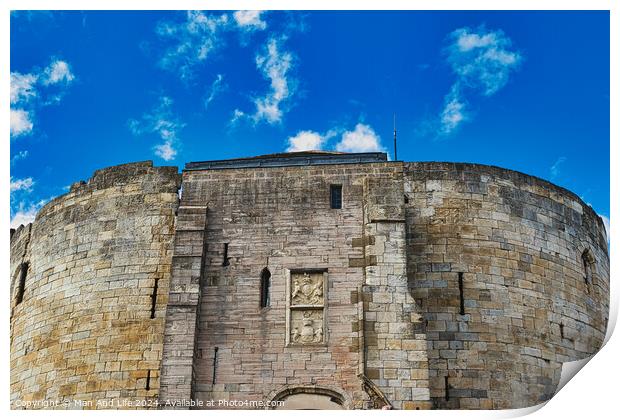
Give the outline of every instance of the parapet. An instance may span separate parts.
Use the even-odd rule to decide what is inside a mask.
[[[513,170],[490,165],[467,163],[441,162],[405,162],[405,169],[409,174],[410,179],[415,180],[433,179],[438,180],[453,180],[458,179],[463,182],[472,184],[484,181],[485,177],[493,177],[497,180],[505,180],[519,189],[507,188],[505,192],[513,195],[512,199],[518,201],[522,198],[519,194],[529,193],[536,197],[550,199],[542,205],[553,206],[553,202],[557,203],[555,207],[562,205],[574,212],[565,216],[571,219],[580,218],[572,221],[587,225],[593,225],[591,229],[585,228],[590,233],[600,232],[594,239],[598,246],[607,251],[607,240],[604,225],[602,219],[591,206],[586,203],[575,193],[563,187],[559,186],[539,177]]]
[[[120,186],[139,183],[143,188],[144,193],[163,191],[176,191],[181,186],[181,177],[176,166],[170,166],[154,167],[152,161],[142,161],[113,166],[97,170],[93,174],[87,181],[79,181],[72,184],[68,193],[56,197],[42,207],[37,215],[37,219],[54,210],[59,205],[63,207],[66,200],[115,186]],[[148,183],[140,179],[146,175],[150,175]]]
[[[113,166],[102,169],[96,170],[91,178],[86,182],[82,181],[75,183],[71,186],[71,192],[80,189],[80,187],[87,186],[96,189],[106,188],[115,185],[119,185],[133,181],[137,177],[150,173],[165,176],[170,176],[171,174],[178,173],[178,168],[175,166],[170,166],[154,167],[152,161],[141,161]]]
[[[347,153],[315,151],[308,151],[306,152],[298,152],[274,154],[238,159],[192,162],[186,163],[185,170],[235,169],[301,166],[348,164],[378,163],[387,161],[387,154],[379,152],[367,153]]]

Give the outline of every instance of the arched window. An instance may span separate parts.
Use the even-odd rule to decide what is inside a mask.
[[[17,286],[15,305],[17,305],[22,302],[25,289],[25,283],[28,269],[29,265],[28,262],[23,262],[20,267],[19,278]]]
[[[582,261],[584,273],[584,280],[586,287],[588,293],[592,284],[593,276],[593,266],[595,261],[593,255],[587,248],[582,255]]]
[[[260,288],[260,308],[270,307],[270,280],[271,274],[269,270],[265,267],[261,273]]]

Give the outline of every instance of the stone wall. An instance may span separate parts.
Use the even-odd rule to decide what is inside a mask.
[[[430,408],[429,398],[427,343],[420,308],[414,300],[408,288],[407,274],[406,234],[402,165],[395,164],[393,173],[376,173],[364,180],[364,238],[366,266],[363,290],[364,308],[364,339],[366,350],[366,375],[374,381],[394,408],[419,409]]]
[[[33,223],[15,230],[11,240],[11,399],[14,409],[23,401],[85,401],[88,408],[96,408],[96,399],[152,399],[158,396],[160,363],[162,354],[164,315],[168,297],[172,244],[180,178],[175,167],[152,167],[152,162],[139,162],[96,171],[90,181],[73,184],[69,193],[55,199],[43,207]],[[23,290],[23,299],[18,302],[21,263],[28,263]]]
[[[386,179],[402,172],[401,165],[381,164],[330,165],[289,168],[268,168],[185,171],[179,219],[186,217],[196,229],[195,233],[184,232],[175,249],[175,258],[185,262],[183,272],[173,269],[173,284],[197,284],[201,278],[199,304],[197,310],[169,306],[169,312],[179,315],[166,326],[166,343],[180,341],[175,331],[191,330],[194,312],[198,320],[193,348],[188,341],[165,347],[164,376],[175,374],[165,365],[188,366],[189,354],[193,353],[193,379],[190,391],[182,382],[183,392],[177,392],[181,377],[172,378],[166,396],[203,400],[267,400],[312,387],[312,392],[338,394],[347,408],[361,408],[372,402],[365,389],[373,388],[372,379],[366,378],[363,305],[378,308],[381,303],[378,292],[375,301],[363,303],[362,292],[367,266],[377,262],[376,251],[374,263],[365,255],[364,184],[368,177],[385,175]],[[371,376],[377,373],[379,396],[383,392],[400,408],[403,399],[428,401],[428,384],[423,376],[411,377],[411,367],[422,368],[419,361],[425,357],[424,336],[406,336],[420,360],[383,363],[374,349]],[[307,314],[291,309],[292,277],[325,273],[324,308]],[[325,316],[325,334],[310,344],[298,344],[294,331],[297,316],[307,316],[315,332]],[[373,274],[377,286],[381,277],[404,275],[404,221],[401,216],[402,235],[390,236],[401,240],[398,272],[388,271],[394,262],[388,257],[378,266],[387,268]],[[260,308],[260,278],[266,268],[271,273],[270,306]],[[342,185],[343,209],[330,209],[330,184]],[[388,342],[379,334],[383,357],[390,351],[397,355],[400,339]],[[383,307],[401,311],[406,298],[402,295]],[[376,326],[389,326],[391,317],[378,315]],[[411,299],[398,322],[415,310]],[[402,179],[397,185],[402,209]],[[377,336],[373,329],[371,345],[377,347]],[[379,236],[390,230],[379,227]],[[402,385],[407,391],[394,390]],[[421,388],[416,394],[412,388]]]
[[[378,156],[304,153],[264,157],[265,168],[250,159],[189,164],[183,175],[183,194],[179,204],[180,177],[175,167],[155,168],[147,161],[99,170],[89,181],[74,184],[69,192],[45,205],[33,223],[11,232],[11,402],[31,401],[162,400],[166,402],[225,400],[285,401],[296,408],[315,400],[348,408],[496,409],[532,406],[552,397],[564,363],[593,355],[603,343],[609,307],[609,262],[604,227],[600,218],[573,193],[534,177],[495,167],[468,164],[385,162]],[[331,185],[342,185],[342,209],[330,208]],[[261,304],[261,283],[269,282],[269,305]]]
[[[172,275],[166,315],[163,355],[161,369],[160,400],[163,408],[177,408],[193,399],[194,368],[195,348],[197,332],[198,308],[203,280],[204,255],[206,251],[205,232],[208,208],[204,206],[184,205],[179,206],[178,212],[172,260]],[[193,408],[190,405],[182,408]]]
[[[590,356],[600,348],[605,334],[609,299],[609,264],[604,226],[598,216],[575,195],[545,181],[516,172],[482,165],[442,163],[406,163],[405,182],[409,284],[424,313],[429,350],[431,396],[436,408],[473,408],[496,409],[532,406],[551,398],[558,384],[562,363]],[[587,282],[583,259],[584,251],[593,272]]]

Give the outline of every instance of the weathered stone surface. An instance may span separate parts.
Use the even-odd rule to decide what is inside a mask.
[[[598,216],[574,194],[540,179],[495,167],[477,165],[430,162],[405,164],[405,186],[409,203],[405,205],[407,228],[407,252],[409,285],[423,313],[427,327],[430,391],[436,408],[514,408],[531,406],[551,398],[558,384],[562,363],[590,356],[600,348],[606,331],[609,297],[609,263],[604,229]],[[594,275],[590,285],[585,284],[582,254],[591,251]],[[460,314],[459,274],[461,272],[464,316]]]
[[[11,329],[11,401],[57,400],[62,397],[94,403],[84,408],[96,408],[96,401],[108,398],[152,398],[158,395],[164,326],[164,316],[167,305],[175,211],[178,204],[177,190],[180,184],[180,177],[174,167],[153,168],[150,161],[98,170],[87,183],[75,183],[69,193],[55,199],[42,208],[33,224],[17,229],[11,240],[11,273],[16,272],[23,261],[29,263],[22,302],[18,304],[15,298],[19,280],[18,272],[11,279],[12,306]],[[155,305],[152,309],[155,282],[157,282]]]
[[[107,398],[179,400],[294,400],[296,405],[322,397],[345,408],[426,408],[498,409],[530,406],[551,398],[556,389],[562,363],[590,356],[600,348],[606,329],[609,299],[609,264],[602,220],[574,194],[539,179],[499,168],[473,164],[386,162],[372,156],[332,155],[321,153],[321,165],[301,166],[304,156],[268,158],[269,167],[235,167],[226,162],[193,164],[183,174],[183,194],[180,203],[176,192],[181,183],[176,168],[153,168],[149,161],[98,170],[90,181],[75,183],[69,193],[45,205],[34,223],[11,232],[11,401],[69,399],[93,401]],[[342,209],[330,208],[330,185],[342,185]],[[268,306],[260,295],[266,272],[269,286]]]
[[[206,401],[212,399],[262,399],[299,386],[311,384],[343,393],[360,409],[368,399],[358,375],[364,371],[364,359],[362,301],[350,299],[358,293],[364,282],[365,246],[374,243],[374,239],[363,239],[364,183],[369,176],[384,173],[392,177],[401,171],[397,164],[368,164],[192,171],[184,172],[182,206],[209,205],[205,234],[207,246],[203,277],[207,280],[203,286],[196,339],[196,356],[193,360],[194,397]],[[270,307],[260,308],[260,275],[265,267],[271,274]],[[342,185],[343,209],[331,209],[329,194],[331,184]],[[222,264],[227,243],[229,265]],[[323,272],[327,280],[322,288]],[[311,310],[306,306],[320,306]],[[349,264],[358,259],[360,264]]]

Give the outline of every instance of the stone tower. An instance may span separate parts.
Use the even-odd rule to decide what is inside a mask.
[[[154,168],[149,161],[98,170],[89,181],[75,184],[69,193],[45,205],[34,222],[11,233],[11,398],[13,407],[37,407],[36,401],[77,400],[86,408],[106,408],[101,402],[144,401],[145,408],[346,408],[447,409],[527,407],[549,399],[557,387],[562,363],[590,356],[602,346],[607,320],[609,296],[609,265],[606,236],[601,219],[573,193],[537,178],[499,168],[473,164],[390,162],[383,153],[301,152],[231,160],[188,163],[180,176],[173,167]]]

